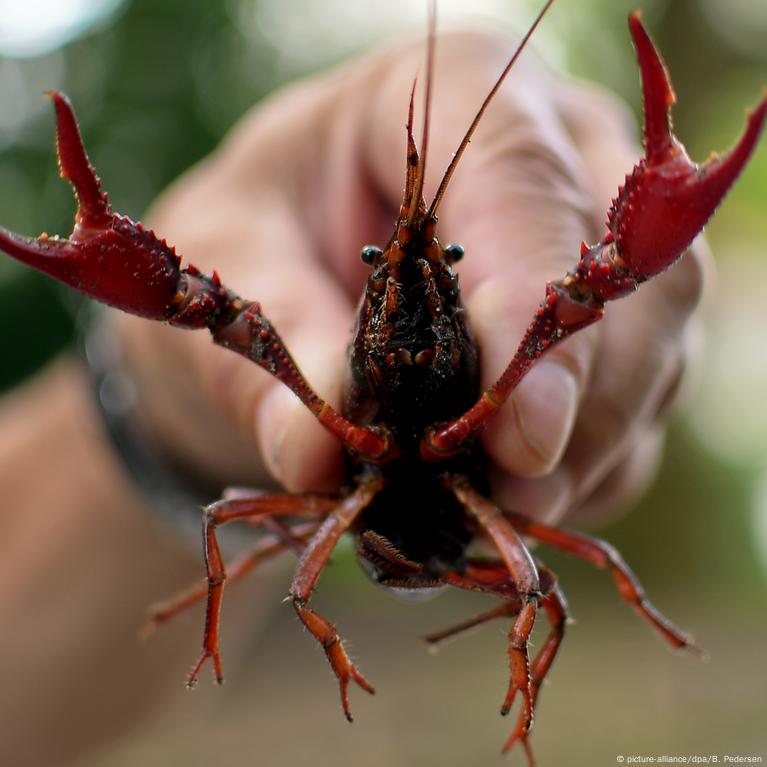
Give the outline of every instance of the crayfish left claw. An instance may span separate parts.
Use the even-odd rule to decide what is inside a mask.
[[[129,219],[114,216],[113,224],[108,228],[90,231],[87,237],[80,240],[61,238],[44,234],[37,238],[23,237],[0,227],[0,249],[17,260],[95,299],[128,312],[153,319],[164,320],[170,318],[183,294],[179,295],[180,273],[180,260],[167,245]],[[104,269],[104,262],[108,262],[109,267]]]
[[[90,164],[71,104],[66,96],[61,92],[51,91],[45,94],[53,101],[56,113],[56,147],[61,176],[72,183],[79,203],[76,219],[76,228],[81,227],[87,230],[93,228],[103,228],[109,225],[112,214],[107,195],[101,188],[101,182],[94,169]]]
[[[172,316],[183,297],[181,290],[180,259],[171,247],[128,217],[118,215],[112,211],[95,171],[89,162],[71,104],[62,93],[53,92],[48,94],[54,103],[56,114],[57,153],[62,177],[72,182],[78,201],[74,230],[69,238],[52,237],[45,234],[36,239],[20,236],[0,227],[0,249],[16,259],[93,298],[128,312],[153,319],[164,320]]]
[[[665,66],[635,11],[630,17],[629,24],[637,52],[643,87],[645,156],[627,177],[608,215],[609,232],[602,245],[615,240],[618,254],[633,277],[640,281],[665,270],[684,252],[708,221],[744,167],[756,145],[767,116],[767,94],[749,117],[746,129],[736,146],[722,158],[714,157],[702,166],[693,163],[672,131],[670,113],[675,97]]]

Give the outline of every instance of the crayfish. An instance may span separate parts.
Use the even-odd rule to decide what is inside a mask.
[[[414,138],[414,95],[410,95],[404,196],[393,233],[385,247],[364,246],[360,256],[370,269],[351,346],[345,403],[340,413],[314,392],[261,307],[226,287],[215,272],[209,277],[190,264],[183,267],[175,249],[139,223],[113,211],[86,153],[72,107],[63,93],[53,93],[60,174],[72,183],[78,200],[74,230],[68,239],[44,235],[32,240],[0,228],[0,248],[13,257],[95,299],[126,312],[187,329],[209,329],[215,343],[249,359],[287,386],[347,451],[346,481],[336,494],[231,494],[203,509],[203,537],[208,584],[179,597],[153,615],[158,624],[208,594],[202,652],[188,679],[191,686],[209,658],[218,681],[223,679],[219,645],[219,621],[225,579],[238,579],[260,562],[292,548],[302,552],[288,595],[299,619],[321,645],[339,682],[343,712],[351,722],[347,687],[352,681],[371,694],[374,688],[353,664],[332,622],[311,608],[311,598],[321,573],[342,534],[353,534],[360,564],[375,583],[400,594],[430,593],[447,586],[494,595],[502,601],[498,607],[426,638],[431,643],[495,618],[509,617],[510,682],[500,712],[507,715],[518,695],[521,699],[519,718],[503,750],[520,741],[532,763],[529,737],[539,690],[560,648],[569,611],[554,574],[530,554],[522,535],[610,570],[623,599],[673,647],[696,649],[690,637],[672,624],[649,602],[636,578],[612,546],[588,536],[536,522],[517,511],[499,509],[488,497],[487,462],[477,437],[535,362],[570,335],[602,318],[606,302],[634,293],[642,282],[672,266],[697,236],[747,163],[767,118],[767,96],[749,116],[744,134],[731,151],[700,166],[692,162],[671,129],[670,110],[675,98],[666,69],[635,11],[628,20],[640,67],[644,105],[644,157],[634,166],[608,212],[606,233],[596,245],[581,244],[578,262],[563,278],[550,282],[513,358],[492,387],[480,392],[477,350],[462,303],[454,265],[464,254],[459,245],[442,246],[436,235],[437,212],[458,164],[484,112],[553,0],[549,0],[486,98],[449,165],[433,200],[428,205],[423,195],[434,46],[434,14],[429,36],[423,137],[420,152]],[[216,536],[217,527],[236,520],[265,528],[253,551],[227,573]],[[550,623],[550,635],[531,661],[528,641],[540,610]]]

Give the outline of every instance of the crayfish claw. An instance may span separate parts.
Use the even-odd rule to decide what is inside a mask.
[[[637,52],[643,87],[645,156],[627,177],[608,215],[608,234],[601,244],[615,240],[618,254],[635,280],[641,281],[665,270],[686,250],[708,221],[746,164],[757,143],[767,117],[767,94],[749,116],[745,130],[735,147],[722,157],[713,157],[702,167],[691,161],[682,145],[673,133],[670,113],[675,97],[665,66],[635,11],[630,17],[629,24]]]
[[[113,213],[95,171],[90,165],[73,110],[67,98],[62,93],[50,92],[56,113],[57,152],[62,177],[72,182],[78,201],[74,230],[68,239],[43,234],[38,239],[23,237],[0,227],[0,249],[25,264],[95,299],[124,311],[157,320],[168,320],[175,311],[181,286],[180,260],[173,248],[130,218]]]
[[[78,200],[79,206],[76,216],[76,224],[85,229],[104,228],[109,225],[111,218],[111,211],[107,195],[101,188],[101,182],[89,160],[71,104],[66,96],[62,92],[50,91],[45,94],[53,101],[56,114],[56,147],[61,176],[72,183]]]
[[[38,238],[24,237],[0,226],[0,249],[20,262],[71,286],[78,286],[81,291],[95,295],[95,291],[90,288],[96,286],[97,280],[91,279],[89,274],[92,270],[89,266],[83,252],[84,246],[69,239],[43,234]]]
[[[641,22],[639,10],[634,10],[629,17],[629,25],[637,53],[642,83],[644,115],[644,143],[648,165],[658,164],[672,157],[677,144],[672,131],[670,110],[676,99],[667,69],[652,41]]]

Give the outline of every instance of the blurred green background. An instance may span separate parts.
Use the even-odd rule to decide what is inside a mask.
[[[692,631],[712,656],[708,664],[670,654],[616,599],[609,577],[547,551],[544,559],[558,573],[576,618],[541,701],[535,743],[541,764],[614,764],[617,755],[758,754],[767,760],[767,417],[767,356],[764,288],[767,277],[767,146],[763,146],[707,231],[719,268],[708,310],[707,354],[696,398],[671,429],[664,465],[652,490],[631,514],[598,531],[622,550],[661,609]],[[173,178],[212,149],[241,114],[276,86],[402,34],[417,35],[425,28],[425,2],[196,0],[105,0],[83,3],[58,1],[55,12],[3,3],[0,21],[0,222],[23,233],[70,232],[73,201],[54,163],[52,111],[40,92],[59,87],[72,97],[94,162],[117,209],[137,217]],[[496,715],[507,679],[504,626],[491,626],[429,658],[414,637],[480,609],[472,595],[453,594],[421,608],[398,604],[366,583],[349,554],[325,575],[317,600],[354,641],[353,649],[380,692],[374,700],[353,692],[354,728],[347,727],[337,709],[336,690],[322,659],[275,596],[275,618],[253,642],[253,655],[224,691],[206,689],[175,703],[172,717],[149,723],[82,765],[229,764],[492,764],[511,724]],[[674,124],[694,159],[728,147],[742,128],[744,107],[754,105],[767,81],[767,3],[744,0],[644,0],[644,18],[670,67],[679,99]],[[560,0],[535,41],[551,65],[608,85],[638,110],[638,79],[625,21],[632,4],[621,0]],[[77,299],[43,279],[0,258],[0,387],[16,385],[72,340]],[[444,1],[439,12],[445,27],[459,19],[523,27],[539,4],[512,0]],[[185,625],[198,631],[196,615]]]

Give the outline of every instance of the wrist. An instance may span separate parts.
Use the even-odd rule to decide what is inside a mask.
[[[137,414],[139,387],[124,364],[122,347],[107,323],[96,321],[91,324],[81,339],[82,360],[86,371],[86,387],[90,389],[92,405],[101,421],[100,428],[112,453],[119,461],[126,475],[143,497],[155,510],[161,522],[180,529],[192,539],[198,536],[199,520],[194,511],[217,496],[218,488],[198,473],[189,472],[143,425]]]

